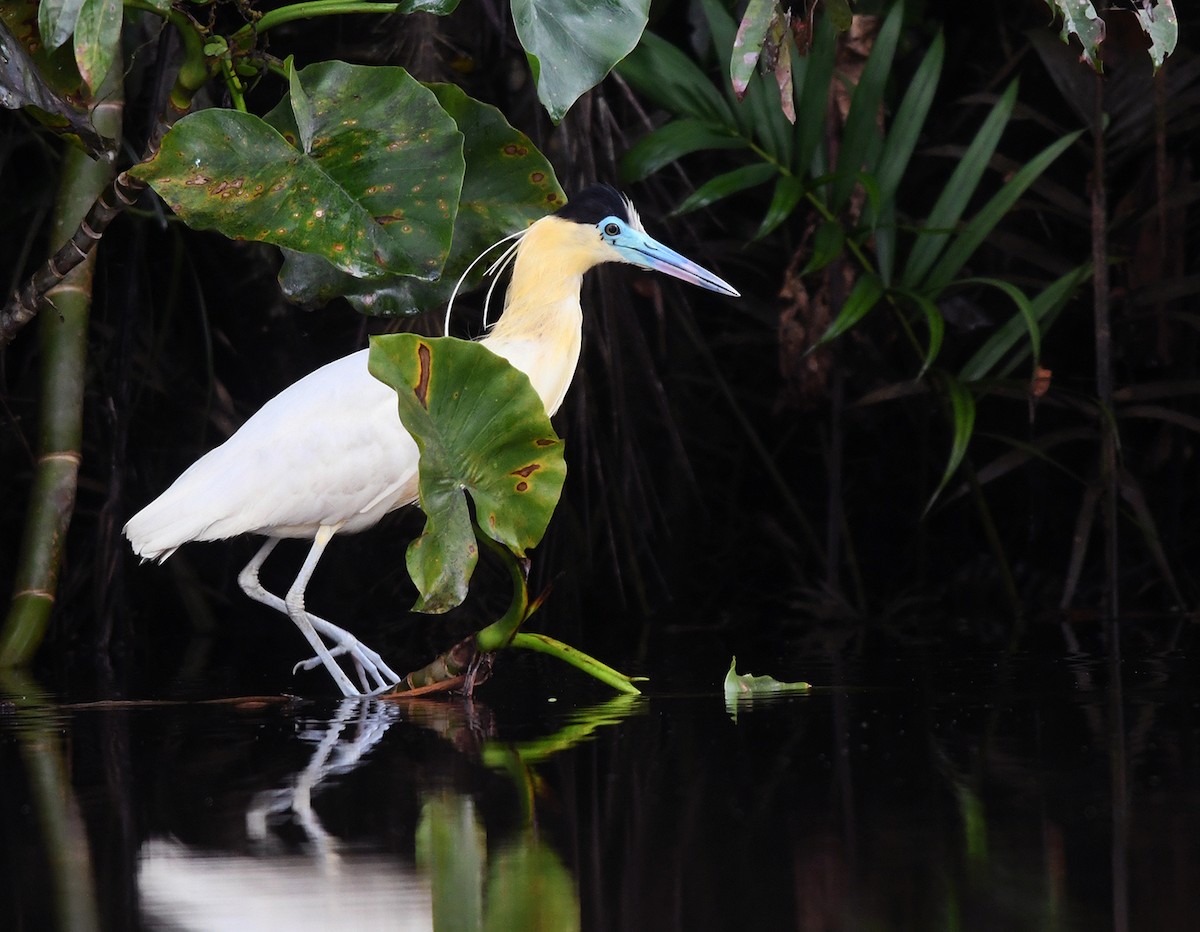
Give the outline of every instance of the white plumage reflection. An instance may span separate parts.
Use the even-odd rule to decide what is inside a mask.
[[[288,615],[307,639],[316,656],[300,665],[308,669],[323,664],[345,696],[387,690],[401,679],[381,658],[347,631],[306,610],[304,589],[332,536],[373,527],[386,513],[415,501],[418,494],[418,448],[399,420],[395,392],[369,374],[365,349],[317,369],[270,400],[227,441],[199,459],[162,494],[130,519],[123,530],[136,554],[160,562],[188,541],[224,539],[249,532],[268,538],[239,576],[239,583],[248,596]],[[575,373],[582,341],[581,283],[585,272],[603,262],[622,262],[662,272],[726,295],[739,296],[728,283],[648,236],[631,202],[606,185],[585,189],[560,210],[533,223],[518,239],[503,314],[480,342],[527,374],[550,416],[559,409]],[[288,592],[282,597],[267,591],[258,580],[263,563],[282,538],[310,539],[313,545]],[[338,656],[349,657],[358,675],[358,687],[338,664]]]

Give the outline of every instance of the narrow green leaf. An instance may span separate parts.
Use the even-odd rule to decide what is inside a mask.
[[[728,61],[732,51],[736,29],[736,24],[721,0],[699,0],[708,23],[713,47],[718,62]],[[721,88],[733,114],[744,134],[751,135],[753,127],[749,112],[746,108],[738,106],[738,99],[731,84],[722,80]]]
[[[750,145],[745,138],[732,135],[728,129],[694,118],[683,118],[668,123],[653,131],[633,145],[621,159],[621,176],[628,181],[639,181],[680,158],[698,151],[707,150],[744,148]]]
[[[877,267],[880,278],[886,287],[892,287],[896,253],[897,230],[896,225],[896,205],[895,198],[881,200],[881,204],[874,228],[873,235]]]
[[[911,251],[903,273],[903,281],[910,287],[917,287],[939,256],[970,201],[1006,126],[1016,100],[1017,85],[1015,81],[1010,83],[1004,94],[991,110],[968,149],[958,163],[938,198]]]
[[[403,333],[371,338],[369,371],[397,391],[399,416],[420,449],[419,494],[427,520],[423,533],[408,549],[406,565],[421,595],[415,610],[441,613],[461,603],[477,560],[477,546],[464,492],[474,501],[477,524],[486,534],[520,557],[540,541],[560,496],[566,473],[561,441],[553,431],[542,402],[526,376],[480,343]]]
[[[943,342],[945,330],[945,319],[936,305],[925,296],[907,289],[897,289],[897,293],[915,305],[922,313],[925,318],[929,335],[929,340],[924,358],[917,379],[923,378],[925,374],[938,356]]]
[[[880,30],[854,91],[838,154],[837,175],[830,197],[830,207],[836,214],[844,208],[854,188],[861,171],[872,172],[880,146],[878,125],[880,105],[890,72],[902,24],[904,7],[903,3],[895,3],[891,8]]]
[[[780,175],[777,180],[774,193],[766,214],[753,239],[762,239],[790,217],[803,196],[805,189],[802,180],[792,175]]]
[[[1041,330],[1031,302],[1021,290],[1011,283],[1000,279],[980,277],[963,280],[963,284],[979,284],[994,288],[1002,292],[1012,300],[1017,309],[1018,316],[1024,323],[1033,357],[1033,366],[1038,366],[1040,362]]]
[[[828,17],[820,17],[815,30],[812,48],[807,56],[793,55],[793,82],[796,99],[796,120],[792,150],[792,166],[794,174],[803,175],[809,171],[823,136],[829,97],[829,84],[832,79],[836,50],[836,35]]]
[[[927,290],[935,291],[949,283],[1021,196],[1060,155],[1070,147],[1083,131],[1076,131],[1052,144],[1021,167],[966,225],[950,244],[924,283]]]
[[[682,214],[704,208],[722,199],[766,182],[777,175],[777,169],[770,164],[756,163],[735,169],[711,179],[686,199],[673,213]]]
[[[992,334],[960,370],[958,377],[962,382],[976,382],[989,377],[1004,377],[1025,353],[1001,369],[1000,362],[1029,330],[1024,314],[1019,311]],[[1090,265],[1084,265],[1064,274],[1033,298],[1029,305],[1029,311],[1040,333],[1044,333],[1054,318],[1075,291],[1090,276]]]
[[[730,105],[708,77],[686,54],[667,41],[649,32],[644,32],[638,47],[617,65],[615,72],[655,105],[674,113],[704,120],[714,125],[735,128],[737,123]]]
[[[783,165],[789,164],[794,128],[780,107],[778,92],[769,78],[759,73],[752,75],[750,90],[745,101],[738,105],[738,113],[745,136],[755,138],[761,149],[774,161]]]
[[[599,83],[611,69],[636,47],[648,21],[649,0],[608,0],[600,5],[587,0],[513,0],[511,7],[518,38],[531,59],[536,61],[536,79],[539,98],[554,122],[560,121],[572,104],[584,93]]]
[[[807,275],[825,268],[842,253],[845,242],[845,234],[843,228],[837,220],[826,220],[816,230],[813,237],[813,248],[812,255],[802,270],[800,275]]]
[[[969,389],[951,375],[943,372],[939,375],[939,380],[945,392],[949,403],[953,435],[950,452],[945,470],[939,483],[925,508],[926,515],[959,467],[966,453],[973,431],[976,412],[975,400]]]
[[[876,277],[867,275],[857,281],[836,317],[822,335],[816,345],[826,344],[844,333],[865,317],[876,305],[885,292],[881,283]]]
[[[934,98],[944,60],[945,50],[944,34],[939,31],[912,79],[892,122],[878,162],[876,174],[882,205],[893,201],[918,140]]]

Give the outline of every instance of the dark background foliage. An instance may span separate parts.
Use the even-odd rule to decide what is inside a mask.
[[[916,391],[869,404],[857,402],[912,380],[921,364],[901,338],[895,315],[878,310],[797,379],[795,350],[781,324],[788,289],[816,287],[797,278],[813,219],[803,206],[767,238],[753,241],[770,189],[752,190],[681,218],[668,215],[694,188],[732,163],[710,151],[629,188],[651,232],[734,283],[746,297],[736,303],[608,267],[588,277],[584,361],[558,423],[572,465],[565,500],[535,561],[535,581],[555,588],[540,623],[613,659],[645,654],[669,616],[676,630],[709,629],[765,638],[855,627],[865,617],[890,619],[934,636],[969,616],[972,636],[1004,640],[1020,630],[1006,575],[1024,612],[1035,619],[1099,605],[1108,580],[1096,547],[1077,544],[1077,521],[1097,469],[1093,329],[1088,286],[1082,288],[1046,334],[1041,364],[1052,372],[1052,391],[1038,399],[1012,385],[982,398],[968,462],[928,514],[924,511],[945,463],[951,433],[933,392]],[[99,253],[79,499],[45,664],[113,655],[118,673],[138,670],[151,683],[209,663],[184,651],[192,632],[220,632],[224,657],[251,657],[281,626],[243,605],[233,578],[256,546],[250,542],[188,546],[160,569],[138,566],[119,535],[124,520],[270,397],[318,365],[363,345],[367,333],[396,328],[438,329],[441,311],[411,320],[364,319],[340,302],[316,310],[291,307],[279,296],[275,250],[186,230],[148,196],[109,229]],[[1180,45],[1156,91],[1138,30],[1111,12],[1104,93],[1115,115],[1106,135],[1115,365],[1122,403],[1143,406],[1118,422],[1130,496],[1122,507],[1120,581],[1128,605],[1190,612],[1196,599],[1196,317],[1196,119],[1200,94],[1186,11]],[[938,29],[945,31],[947,57],[936,100],[897,199],[903,215],[922,217],[989,105],[1015,76],[1021,79],[1016,117],[1005,132],[990,189],[1053,138],[1087,125],[1091,75],[1053,34],[1044,2],[910,3],[884,103],[894,107]],[[593,180],[620,182],[619,156],[662,118],[616,76],[585,96],[556,127],[540,108],[505,3],[481,2],[449,16],[359,17],[290,24],[271,35],[275,55],[403,65],[421,80],[452,80],[498,108],[549,156],[568,195]],[[413,514],[333,545],[309,591],[310,605],[334,605],[374,647],[418,665],[492,609],[488,576],[476,581],[476,600],[446,623],[404,613],[414,595],[403,568],[403,548],[419,527]],[[1031,292],[1090,257],[1092,144],[1086,133],[1048,172],[971,261],[970,273],[1010,279]],[[46,252],[41,230],[53,196],[59,149],[19,112],[3,110],[0,124],[0,281],[14,289]],[[0,582],[12,573],[33,459],[38,345],[31,328],[0,357]],[[946,366],[960,365],[1013,309],[982,287],[946,302]],[[171,53],[169,39],[132,35],[137,72],[126,120],[131,138],[144,138]],[[720,74],[708,56],[703,19],[689,3],[655,3],[650,27]],[[990,481],[988,469],[1060,432],[1073,432]],[[266,575],[267,586],[286,584],[298,544]],[[1173,579],[1154,556],[1143,515],[1152,515]],[[1082,583],[1068,586],[1071,560],[1079,551]],[[960,487],[973,472],[983,487],[978,496]],[[214,664],[236,683],[232,660]],[[1168,198],[1160,211],[1158,185],[1166,178]],[[272,105],[252,92],[251,110]],[[791,494],[810,526],[783,499]]]

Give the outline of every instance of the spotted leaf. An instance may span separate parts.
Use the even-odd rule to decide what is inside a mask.
[[[355,277],[377,277],[389,273],[435,278],[449,251],[463,175],[462,135],[431,93],[401,69],[322,62],[295,74],[304,91],[302,134],[288,97],[264,119],[233,111],[206,110],[185,117],[166,135],[158,155],[130,171],[150,184],[185,222],[197,229],[215,229],[233,238],[264,241],[323,258]]]
[[[511,126],[498,109],[473,99],[453,84],[427,84],[464,137],[465,172],[451,249],[440,278],[432,282],[394,275],[370,279],[357,279],[339,271],[319,257],[289,253],[279,276],[285,292],[294,300],[311,305],[323,304],[335,297],[344,296],[360,311],[375,315],[411,315],[445,302],[467,265],[491,245],[565,203],[565,197],[547,159],[525,135]],[[480,262],[464,286],[468,288],[478,284],[488,263]]]
[[[470,495],[479,528],[520,557],[540,542],[560,496],[566,472],[562,441],[554,433],[541,401],[526,375],[479,343],[404,333],[371,338],[369,371],[397,391],[399,417],[420,449],[419,502],[428,519],[422,534],[407,550],[407,567],[420,593],[416,610],[441,613],[463,602],[477,559],[477,547],[465,492]]]

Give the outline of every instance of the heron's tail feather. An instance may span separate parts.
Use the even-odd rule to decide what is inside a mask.
[[[180,546],[188,541],[212,539],[223,535],[212,535],[212,522],[198,516],[193,499],[185,492],[181,496],[179,485],[178,481],[133,516],[123,528],[123,534],[129,540],[134,552],[145,560],[164,561]]]

